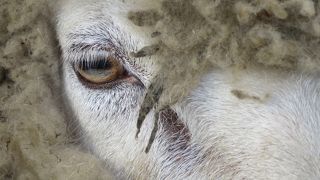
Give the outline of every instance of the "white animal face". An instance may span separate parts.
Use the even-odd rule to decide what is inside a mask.
[[[142,127],[139,138],[135,138],[137,118],[146,90],[157,71],[157,65],[148,57],[138,59],[130,57],[130,53],[153,43],[150,37],[151,31],[137,27],[127,19],[128,12],[140,8],[148,8],[152,1],[143,0],[131,1],[97,0],[90,1],[82,0],[67,0],[62,2],[58,17],[58,33],[64,61],[64,83],[66,94],[86,138],[85,142],[97,156],[106,161],[108,168],[112,169],[118,178],[155,179],[257,179],[319,179],[320,172],[320,75],[295,74],[254,67],[236,73],[230,70],[215,69],[204,77],[197,88],[182,102],[175,105],[160,115],[160,129],[149,153],[144,152],[153,127],[153,112],[149,113]],[[102,78],[111,75],[111,80]],[[101,72],[101,68],[110,70]]]

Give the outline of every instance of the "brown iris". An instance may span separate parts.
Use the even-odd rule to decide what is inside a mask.
[[[108,58],[92,62],[88,62],[84,61],[80,63],[75,65],[75,70],[80,78],[84,81],[93,85],[97,85],[106,84],[114,81],[122,77],[125,71],[122,65],[113,57],[108,57]]]

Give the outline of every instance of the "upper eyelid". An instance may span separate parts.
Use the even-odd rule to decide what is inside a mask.
[[[122,52],[121,51],[120,53],[118,48],[114,46],[109,46],[105,44],[94,44],[81,43],[77,44],[72,44],[71,47],[66,50],[63,54],[63,58],[70,63],[73,64],[81,62],[85,60],[88,61],[94,61],[103,57],[107,58],[109,56],[117,57],[116,58],[121,64],[125,64],[125,59],[127,55]]]
[[[108,51],[104,51],[92,49],[88,49],[84,50],[79,48],[80,49],[68,49],[63,55],[63,59],[69,63],[74,64],[79,63],[85,60],[86,61],[92,61],[99,58],[103,57],[107,57],[113,54]]]
[[[66,37],[67,40],[65,48],[65,55],[68,57],[78,54],[94,55],[94,53],[98,52],[102,52],[107,55],[111,55],[118,56],[118,58],[122,58],[128,55],[125,49],[129,50],[134,48],[131,43],[123,43],[121,42],[124,38],[120,35],[115,36],[107,30],[118,29],[112,25],[110,28],[105,28],[100,31],[98,29],[105,26],[96,26],[98,27],[92,26],[94,27],[84,29],[80,29],[73,33],[69,33]],[[72,58],[66,60],[73,61],[77,61],[77,59]]]
[[[105,56],[115,56],[123,64],[127,64],[127,60],[129,59],[129,53],[137,51],[136,43],[132,40],[131,36],[121,31],[121,28],[117,26],[111,21],[105,21],[98,18],[89,26],[77,27],[74,31],[66,35],[66,43],[63,47],[63,59],[72,63],[76,63],[80,61],[84,58],[94,59],[98,52],[100,57],[101,54],[105,54]]]
[[[135,40],[128,34],[122,32],[120,28],[111,23],[107,24],[102,22],[99,22],[92,26],[83,28],[79,28],[73,32],[66,35],[66,40],[62,47],[62,57],[65,62],[69,64],[75,64],[87,59],[94,61],[98,58],[103,57],[113,56],[129,71],[139,73],[144,73],[145,71],[140,65],[136,63],[140,58],[131,59],[130,52],[138,52],[138,47],[139,41]]]

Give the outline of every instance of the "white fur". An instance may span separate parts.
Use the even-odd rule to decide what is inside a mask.
[[[173,107],[190,132],[191,138],[186,149],[179,148],[179,141],[171,142],[162,134],[167,130],[161,126],[154,143],[149,154],[144,152],[153,127],[153,111],[148,115],[138,139],[135,139],[137,115],[145,93],[145,89],[128,83],[124,83],[116,88],[95,90],[87,88],[80,83],[69,63],[76,61],[83,56],[80,52],[70,52],[69,48],[74,44],[84,43],[88,44],[103,43],[103,38],[115,37],[123,46],[127,54],[140,48],[153,43],[148,30],[134,26],[126,17],[128,11],[149,7],[145,0],[133,1],[96,0],[89,2],[85,0],[68,0],[62,1],[58,19],[58,34],[63,53],[64,63],[64,83],[67,96],[71,106],[85,135],[86,143],[98,157],[104,160],[117,178],[130,179],[320,179],[320,75],[314,74],[292,73],[254,67],[241,71],[224,70],[216,69],[202,78],[200,84],[184,101],[177,104]],[[147,87],[157,71],[154,59],[144,58],[136,60],[129,58],[125,64]],[[236,97],[232,90],[238,90],[255,98],[247,97],[243,99]],[[91,34],[90,38],[77,37],[71,40],[69,34]],[[97,50],[93,47],[87,55],[94,57]],[[135,69],[131,66],[133,62],[140,65],[140,69]],[[169,147],[173,147],[174,151],[168,151]]]

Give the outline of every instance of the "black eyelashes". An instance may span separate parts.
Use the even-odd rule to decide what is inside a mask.
[[[76,64],[83,70],[96,69],[98,70],[107,69],[113,68],[112,67],[112,63],[107,59],[109,58],[100,58],[100,59],[92,61],[88,60],[82,60]]]

